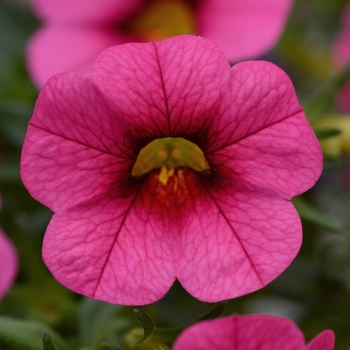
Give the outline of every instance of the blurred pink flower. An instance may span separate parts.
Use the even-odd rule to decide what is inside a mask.
[[[18,266],[16,250],[11,242],[7,237],[4,232],[0,228],[0,299],[2,299],[9,289],[13,283],[17,273]],[[1,201],[0,204],[1,207]]]
[[[335,340],[334,333],[330,330],[323,331],[314,338],[306,345],[304,336],[300,330],[291,320],[281,317],[261,315],[252,315],[244,316],[235,315],[218,319],[199,322],[189,327],[182,332],[175,342],[173,350],[254,350],[333,350]]]
[[[63,73],[51,78],[41,91],[27,133],[22,154],[21,171],[23,182],[33,196],[55,212],[44,237],[43,254],[45,262],[57,280],[72,290],[90,297],[121,304],[145,304],[161,299],[177,277],[186,290],[200,300],[211,302],[236,297],[261,288],[279,275],[295,257],[300,247],[302,237],[301,222],[290,199],[312,187],[321,173],[322,161],[320,146],[298,102],[292,83],[286,74],[273,64],[262,61],[239,63],[231,69],[221,50],[207,39],[192,36],[178,36],[160,42],[121,45],[105,50],[98,58],[90,78],[71,73]],[[170,157],[165,146],[166,142],[175,143]],[[174,162],[183,156],[181,166],[169,166],[168,161]],[[175,149],[176,139],[165,138],[181,138],[179,149]],[[162,145],[154,151],[154,139]]]
[[[230,61],[236,61],[260,56],[271,48],[278,40],[283,30],[294,0],[244,0],[198,0],[195,6],[193,0],[101,0],[33,0],[33,10],[45,23],[32,37],[27,48],[28,69],[35,83],[40,87],[54,74],[65,71],[74,71],[84,74],[89,74],[96,58],[103,49],[118,44],[139,41],[152,41],[180,34],[198,34],[216,42],[224,51]]]
[[[333,50],[334,60],[336,65],[340,70],[350,65],[350,1],[345,8],[343,13],[341,30],[336,38],[334,43]],[[345,84],[340,93],[338,102],[340,110],[347,112],[350,112],[350,79]]]

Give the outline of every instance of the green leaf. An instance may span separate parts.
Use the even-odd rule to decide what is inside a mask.
[[[228,301],[223,301],[216,303],[207,311],[199,315],[196,319],[181,326],[173,328],[156,328],[154,332],[158,334],[158,332],[163,333],[172,333],[176,334],[178,333],[185,328],[197,322],[210,319],[216,318],[220,316],[224,311],[225,310],[228,303]]]
[[[348,79],[350,75],[350,66],[338,74],[330,77],[330,83],[325,90],[320,93],[312,99],[306,103],[305,103],[303,107],[305,111],[308,121],[312,122],[316,120],[323,115],[329,112],[332,108],[334,101],[335,97],[340,89]]]
[[[213,305],[213,307],[209,310],[200,316],[199,317],[196,321],[196,322],[199,321],[211,319],[219,317],[224,311],[226,309],[228,302],[226,301],[222,301]]]
[[[319,129],[315,128],[314,130],[316,135],[319,140],[327,138],[338,135],[342,132],[341,131],[340,129],[329,128],[331,129]]]
[[[42,333],[43,349],[46,350],[57,350],[50,335],[47,331],[45,331]]]
[[[115,344],[103,343],[98,346],[98,350],[121,350],[123,349],[121,345],[119,344]]]
[[[109,339],[103,342],[97,346],[97,350],[120,350],[124,349],[121,344],[120,340],[115,337],[114,339]]]
[[[144,310],[138,308],[133,310],[134,313],[138,319],[138,320],[144,331],[144,335],[140,342],[144,341],[145,339],[153,333],[155,327],[154,323],[152,319]]]
[[[96,346],[91,348],[99,350],[121,350],[125,349],[122,345],[121,339],[120,335],[116,334],[116,332],[112,332],[105,336],[101,342]],[[90,345],[89,350],[91,347],[91,343]]]
[[[197,322],[212,319],[220,316],[224,311],[228,303],[227,301],[222,301],[211,306],[209,310],[200,315],[192,321],[185,324],[179,327],[171,328],[160,328],[156,327],[153,334],[150,338],[154,337],[159,341],[162,346],[171,345],[182,330],[188,327]],[[149,340],[147,338],[146,342]]]
[[[60,336],[46,325],[42,323],[34,321],[13,319],[11,318],[2,316],[0,319],[0,341],[19,350],[43,350],[42,343],[43,345],[43,337],[42,333],[45,329],[51,334],[54,341],[56,345],[56,350],[69,350],[70,348]]]
[[[119,331],[121,333],[131,326],[131,322],[123,318],[118,315],[122,308],[120,305],[115,305],[87,298],[84,298],[81,304],[78,326],[79,324],[79,337],[82,343],[94,347],[105,337],[112,332],[114,333]]]
[[[295,197],[292,201],[299,214],[301,218],[307,220],[316,224],[332,232],[340,232],[343,226],[337,221],[325,215],[324,213],[320,212],[308,203],[301,197]]]

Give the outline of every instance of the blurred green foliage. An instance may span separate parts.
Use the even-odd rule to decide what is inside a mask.
[[[38,92],[27,75],[25,65],[25,46],[27,40],[38,24],[27,3],[0,0],[0,192],[3,199],[3,207],[0,216],[0,225],[16,245],[20,260],[20,271],[15,285],[0,304],[0,348],[4,350],[27,349],[42,349],[41,331],[48,330],[57,349],[120,349],[124,335],[129,334],[131,329],[140,326],[131,307],[124,307],[91,300],[75,294],[58,284],[45,267],[41,259],[41,242],[52,213],[31,198],[21,183],[19,172],[20,153],[27,125],[30,119]],[[303,219],[304,241],[299,255],[286,271],[264,289],[237,299],[230,300],[224,314],[264,313],[285,316],[293,319],[301,328],[308,340],[324,329],[333,329],[336,335],[336,350],[350,350],[350,163],[348,158],[326,159],[324,172],[316,187],[295,203]],[[335,74],[330,51],[333,39],[339,29],[339,19],[346,0],[297,0],[291,17],[281,41],[264,59],[272,61],[281,67],[290,75],[302,104],[307,110],[310,117],[315,118],[321,114],[334,112],[334,95],[339,87],[334,88]],[[155,327],[178,327],[192,321],[212,307],[193,298],[176,282],[167,295],[160,301],[142,308],[153,320]],[[35,345],[24,347],[1,337],[1,333],[11,326],[11,322],[17,322],[14,327],[22,332],[22,336]],[[169,346],[176,333],[164,338],[154,333],[158,340]]]

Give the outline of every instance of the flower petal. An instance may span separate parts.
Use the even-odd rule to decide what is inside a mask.
[[[300,350],[305,348],[305,343],[304,336],[292,321],[281,317],[258,315],[242,316],[235,315],[219,319],[200,322],[189,327],[182,332],[175,342],[173,350],[203,350],[207,349],[238,350],[253,350],[257,349],[262,350]],[[211,345],[209,348],[207,344]]]
[[[143,2],[143,0],[129,0],[127,1],[119,0],[41,0],[33,0],[33,4],[35,12],[40,18],[53,21],[81,23],[111,23],[119,21],[134,12]]]
[[[336,38],[333,45],[333,52],[334,60],[336,64],[339,68],[343,68],[350,63],[350,2],[344,9],[342,17],[342,27],[340,32]]]
[[[31,38],[27,47],[27,62],[28,70],[37,86],[42,87],[45,82],[52,76],[58,73],[66,71],[74,71],[81,74],[90,75],[93,64],[100,53],[105,49],[111,46],[124,43],[131,39],[122,36],[107,28],[75,26],[43,25]]]
[[[235,0],[208,0],[199,5],[198,12],[198,30],[201,36],[205,37],[217,43],[223,50],[230,61],[236,61],[260,56],[273,47],[281,35],[293,4],[293,0],[267,0],[263,1],[255,0],[247,0],[243,1]]]
[[[325,330],[313,338],[310,342],[307,347],[307,350],[334,350],[335,342],[335,336],[333,331],[329,330]]]
[[[335,39],[333,46],[333,58],[334,62],[338,69],[342,69],[349,65],[350,65],[350,2],[344,9],[342,17],[342,27],[340,32]],[[337,105],[340,111],[349,112],[350,110],[350,78],[342,88],[339,93],[337,97]]]
[[[11,241],[7,237],[4,232],[0,228],[0,299],[2,299],[9,289],[13,283],[18,269],[18,264],[16,251]]]
[[[287,74],[275,65],[271,63],[263,61],[249,61],[237,64],[231,69],[231,75],[229,85],[224,92],[220,101],[220,109],[216,112],[221,118],[215,118],[213,124],[214,130],[209,134],[210,138],[205,152],[209,153],[228,146],[248,136],[290,117],[291,117],[303,111],[299,103],[292,83]],[[304,124],[308,123],[305,118]]]
[[[250,191],[253,187],[256,192],[263,192],[270,195],[289,199],[306,191],[312,187],[321,174],[322,168],[322,156],[319,144],[310,126],[306,121],[304,113],[302,112],[278,122],[244,138],[220,150],[206,155],[207,159],[218,173],[228,181],[240,184],[240,190],[246,189]]]
[[[215,117],[212,106],[216,106],[230,75],[230,68],[224,55],[217,46],[205,39],[192,36],[179,36],[164,41],[146,44],[131,44],[111,48],[103,52],[98,59],[93,72],[93,79],[96,83],[117,106],[124,106],[123,113],[129,122],[131,129],[135,130],[133,138],[141,137],[148,139],[171,136],[175,137],[179,135],[192,141],[195,135],[198,146],[204,135],[198,136],[198,130],[202,129],[203,122],[208,130],[212,125],[212,121]],[[206,121],[208,114],[210,118]]]
[[[280,275],[295,257],[300,248],[302,235],[300,219],[291,202],[254,192],[240,192],[240,183],[233,180],[235,187],[214,188],[209,184],[205,185],[208,197],[203,206],[197,205],[191,218],[179,236],[182,240],[183,256],[177,270],[177,275],[180,282],[189,293],[202,301],[211,302],[237,297],[254,291],[261,288]]]
[[[291,320],[281,317],[257,315],[253,315],[251,316],[244,316],[240,317],[236,316],[236,340],[239,344],[243,344],[238,347],[239,350],[248,349],[255,349],[260,345],[260,350],[278,350],[282,349],[287,350],[301,350],[305,345],[304,337],[302,333]]]
[[[234,345],[234,320],[230,317],[226,317],[213,320],[199,322],[192,325],[180,333],[173,346],[172,350],[209,350],[207,349],[216,350],[238,350]]]
[[[52,78],[45,86],[41,92],[37,101],[33,117],[30,122],[22,152],[21,167],[21,176],[26,187],[35,198],[55,211],[62,210],[89,200],[104,193],[108,193],[119,186],[124,186],[125,179],[133,164],[133,160],[129,153],[130,147],[125,148],[123,139],[118,122],[118,115],[109,102],[91,83],[88,78],[81,78],[74,73],[66,73]]]
[[[139,192],[135,192],[131,195],[121,198],[112,195],[78,209],[54,215],[45,234],[43,246],[43,258],[46,264],[58,281],[74,291],[90,297],[113,303],[128,305],[140,305],[155,302],[165,295],[175,279],[171,262],[172,258],[168,232],[160,228],[161,222],[147,221],[147,209],[134,203]]]

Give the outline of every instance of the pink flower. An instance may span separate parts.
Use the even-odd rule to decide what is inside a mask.
[[[259,56],[269,50],[278,40],[283,30],[294,0],[244,0],[199,0],[195,6],[192,0],[49,0],[33,0],[34,10],[45,24],[35,33],[29,43],[27,54],[29,71],[36,84],[41,87],[53,74],[65,71],[74,71],[85,74],[89,74],[96,58],[101,51],[108,47],[128,42],[157,40],[180,34],[198,34],[214,41],[222,48],[230,61],[236,61]]]
[[[244,316],[235,315],[227,317],[196,323],[183,331],[174,343],[173,350],[204,350],[208,349],[213,350],[217,349],[224,350],[329,350],[333,350],[335,340],[334,333],[330,330],[323,331],[314,338],[306,346],[303,334],[291,320],[281,317],[261,315],[254,315]]]
[[[339,69],[343,69],[350,65],[350,2],[344,9],[342,20],[342,28],[340,32],[336,38],[334,43],[333,50],[334,60],[336,65]],[[346,112],[350,112],[350,79],[345,84],[340,93],[338,103],[340,109]]]
[[[192,36],[179,36],[160,42],[120,45],[106,50],[99,56],[90,78],[71,73],[64,73],[51,78],[40,93],[27,133],[22,154],[21,167],[22,178],[31,195],[55,212],[46,232],[43,245],[43,259],[57,280],[72,290],[90,297],[121,304],[144,304],[153,302],[163,297],[176,278],[196,298],[210,302],[236,297],[261,288],[279,275],[291,262],[300,248],[302,233],[299,217],[290,199],[309,189],[321,174],[322,160],[319,144],[298,102],[292,83],[283,71],[268,62],[244,62],[231,68],[221,50],[208,40]]]
[[[9,289],[13,283],[16,276],[18,267],[17,256],[15,249],[13,245],[2,230],[0,228],[0,299],[2,299]]]

